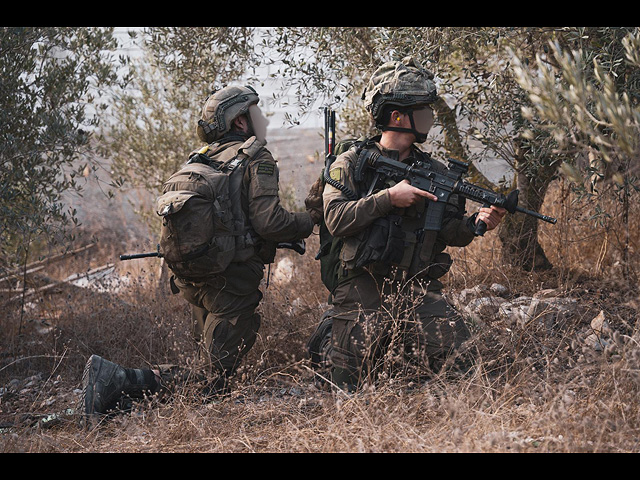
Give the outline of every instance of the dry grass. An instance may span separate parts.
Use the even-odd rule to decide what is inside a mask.
[[[326,297],[314,259],[316,239],[310,239],[305,257],[281,251],[277,259],[290,258],[295,269],[291,277],[279,278],[274,267],[261,309],[263,322],[258,341],[241,369],[233,395],[218,402],[205,404],[187,390],[178,392],[168,401],[140,402],[131,414],[120,414],[87,432],[77,427],[72,414],[55,421],[41,422],[46,415],[74,407],[83,364],[92,352],[129,367],[168,362],[185,364],[195,351],[189,336],[189,312],[184,300],[157,288],[157,259],[116,264],[124,289],[102,293],[80,288],[60,288],[37,300],[21,314],[18,304],[6,304],[1,320],[0,359],[0,452],[639,452],[640,412],[638,405],[640,362],[637,290],[621,281],[615,248],[600,235],[591,235],[576,219],[582,213],[559,203],[551,207],[561,220],[556,227],[544,228],[542,239],[555,267],[551,272],[533,273],[516,272],[499,265],[499,247],[488,237],[457,253],[456,264],[446,281],[452,290],[496,282],[506,284],[514,294],[526,295],[548,287],[579,300],[580,308],[564,325],[549,329],[532,322],[523,327],[498,321],[475,326],[475,342],[480,354],[474,371],[465,376],[441,375],[423,383],[401,376],[383,379],[360,394],[350,397],[316,389],[303,348],[323,310]],[[598,352],[583,342],[592,318],[603,310],[614,332],[610,346]],[[74,259],[74,264],[61,266],[60,276],[115,259],[124,247],[114,240],[104,241],[97,255]]]

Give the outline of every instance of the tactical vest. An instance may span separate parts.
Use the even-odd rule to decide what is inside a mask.
[[[253,137],[243,143],[220,150],[220,143],[210,145],[191,155],[186,166],[171,176],[163,185],[163,194],[156,200],[156,212],[162,218],[160,250],[171,271],[179,278],[189,281],[201,281],[224,272],[230,263],[247,261],[254,253],[257,235],[252,229],[243,205],[243,181],[247,165],[264,147]]]
[[[407,272],[409,276],[434,280],[447,273],[451,265],[451,257],[443,251],[446,246],[437,240],[437,232],[427,232],[423,230],[425,211],[428,205],[424,200],[405,209],[396,209],[390,214],[373,222],[369,227],[358,234],[343,238],[339,256],[341,267],[338,273],[340,278],[347,278],[361,274],[363,267],[375,274],[387,276],[393,267]],[[393,183],[387,181],[373,186],[374,177],[371,173],[362,180],[360,191],[375,193],[383,189],[391,187]],[[431,157],[423,152],[416,152],[424,157],[421,161],[432,161]],[[355,154],[351,160],[357,162]],[[356,171],[358,166],[354,164]]]

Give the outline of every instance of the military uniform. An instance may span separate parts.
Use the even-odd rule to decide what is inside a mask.
[[[234,249],[219,249],[215,236],[204,245],[205,250],[197,250],[182,260],[164,258],[174,273],[172,284],[192,306],[194,335],[201,347],[201,368],[189,369],[173,365],[163,365],[153,369],[124,368],[97,355],[92,355],[87,362],[82,380],[83,390],[81,398],[82,423],[90,423],[97,416],[116,408],[123,397],[138,398],[147,393],[154,393],[182,382],[202,383],[202,393],[215,395],[227,390],[229,377],[235,372],[241,360],[254,344],[260,324],[260,317],[256,310],[262,297],[260,285],[264,272],[264,265],[273,261],[278,242],[289,242],[309,237],[314,227],[311,212],[291,213],[281,206],[279,196],[279,174],[276,161],[266,147],[266,120],[257,106],[260,98],[253,88],[229,86],[212,93],[205,103],[197,128],[197,135],[208,146],[191,156],[189,162],[234,165],[228,181],[228,192],[209,198],[220,218],[211,217],[213,222],[226,221],[224,238],[233,238]],[[210,230],[211,225],[196,225],[190,220],[174,231],[172,222],[163,221],[163,236],[160,243],[184,242],[189,245],[199,239],[196,233]],[[212,264],[205,262],[210,252],[223,258],[225,267],[210,274]],[[186,201],[178,202],[180,195],[198,196],[178,185],[178,190],[168,192],[180,206],[175,206],[177,210],[185,208]],[[161,216],[174,214],[172,199],[157,213]],[[188,173],[186,183],[191,180],[192,170],[186,168],[176,174]],[[199,197],[199,205],[210,205]],[[228,258],[223,253],[234,251]],[[196,172],[192,179],[199,180]]]
[[[260,323],[260,317],[256,310],[262,297],[259,286],[263,276],[264,264],[272,262],[278,242],[307,238],[313,230],[313,222],[307,212],[289,212],[282,207],[279,197],[278,179],[279,175],[276,161],[268,150],[259,146],[258,155],[251,158],[244,171],[241,196],[244,213],[250,224],[254,246],[251,253],[242,262],[232,262],[225,272],[202,282],[190,282],[176,277],[175,283],[184,297],[193,305],[193,320],[196,339],[201,340],[204,351],[203,359],[210,362],[216,371],[233,372],[241,359],[254,343]],[[257,141],[254,136],[248,140],[232,136],[209,146],[206,155],[213,161],[223,162],[234,157],[240,148],[249,149],[254,148]]]
[[[243,170],[241,183],[231,188],[239,192],[231,195],[232,201],[240,201],[241,211],[233,204],[234,217],[242,216],[248,233],[241,249],[236,249],[236,256],[224,272],[197,282],[176,278],[174,283],[192,307],[194,334],[202,347],[200,358],[213,372],[217,372],[223,380],[234,372],[242,359],[254,344],[260,324],[260,317],[256,310],[262,298],[259,286],[263,277],[264,265],[273,261],[278,243],[304,239],[312,233],[314,223],[308,212],[289,212],[282,207],[279,197],[279,173],[277,163],[265,145],[266,122],[257,108],[259,97],[253,88],[232,86],[213,93],[206,101],[197,128],[198,137],[209,145],[197,153],[204,154],[213,164],[225,164],[237,157],[240,151],[247,159],[240,165]],[[242,133],[231,128],[233,120],[242,115],[247,119],[249,133]],[[176,368],[160,367],[165,383],[175,376]]]
[[[348,198],[342,190],[326,184],[323,195],[325,223],[332,235],[342,238],[344,243],[340,254],[339,285],[333,292],[332,325],[332,346],[329,357],[335,371],[341,372],[337,377],[352,385],[361,381],[361,377],[375,368],[398,332],[398,320],[402,321],[400,328],[404,338],[404,350],[411,353],[416,361],[428,362],[431,368],[438,368],[446,358],[470,337],[462,318],[447,302],[442,294],[443,285],[439,280],[449,269],[452,259],[444,251],[447,246],[465,247],[474,239],[473,227],[475,216],[465,216],[464,204],[454,195],[446,208],[441,232],[425,232],[419,235],[428,201],[424,199],[408,208],[399,209],[392,206],[388,190],[389,184],[376,185],[369,195],[355,201]],[[402,231],[402,253],[396,263],[380,262],[358,267],[358,257],[371,232],[370,226],[378,220],[390,216],[400,219],[396,223]],[[329,175],[356,193],[371,189],[371,177],[365,178],[363,185],[355,184],[354,175],[358,153],[353,149],[336,158]],[[414,146],[410,155],[404,162],[422,161],[437,169],[445,167]],[[375,142],[367,146],[390,158],[398,160],[398,152],[385,149]]]
[[[409,164],[420,162],[438,171],[447,168],[415,145],[425,141],[433,123],[432,105],[438,98],[434,75],[413,58],[381,64],[372,75],[362,96],[365,106],[381,135],[369,141],[361,142],[337,157],[324,177],[325,183],[322,198],[325,227],[334,238],[323,269],[338,281],[324,283],[330,288],[332,305],[309,340],[308,349],[314,369],[330,369],[332,383],[339,388],[352,390],[383,367],[388,355],[400,354],[412,363],[438,370],[454,351],[460,353],[470,334],[462,318],[444,298],[440,279],[451,267],[451,258],[444,250],[449,246],[465,247],[474,239],[476,215],[466,216],[464,200],[453,194],[445,207],[440,231],[425,231],[424,226],[429,201],[420,194],[401,201],[407,208],[396,208],[392,203],[390,189],[396,186],[387,179],[380,179],[371,168],[359,168],[360,149],[373,149],[383,156]],[[342,241],[338,268],[334,267],[333,253]],[[384,148],[391,140],[403,149],[402,153]]]

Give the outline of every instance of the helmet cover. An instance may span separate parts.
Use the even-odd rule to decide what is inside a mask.
[[[390,105],[402,108],[413,108],[424,105],[432,105],[438,97],[433,73],[425,68],[417,61],[411,57],[406,57],[402,60],[384,63],[372,75],[362,96],[366,109],[370,112],[376,123],[380,124],[385,107]]]
[[[251,105],[256,105],[259,101],[259,97],[255,90],[249,86],[229,86],[213,93],[208,97],[202,110],[201,118],[198,122],[197,131],[198,136],[203,142],[211,143],[219,139],[230,131],[234,119],[243,114],[247,114]]]

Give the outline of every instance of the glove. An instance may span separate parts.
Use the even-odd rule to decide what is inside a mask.
[[[322,195],[324,187],[321,179],[319,178],[312,186],[305,201],[306,212],[310,215],[312,220],[315,225],[319,225],[322,221],[324,216],[323,213],[323,200]]]

